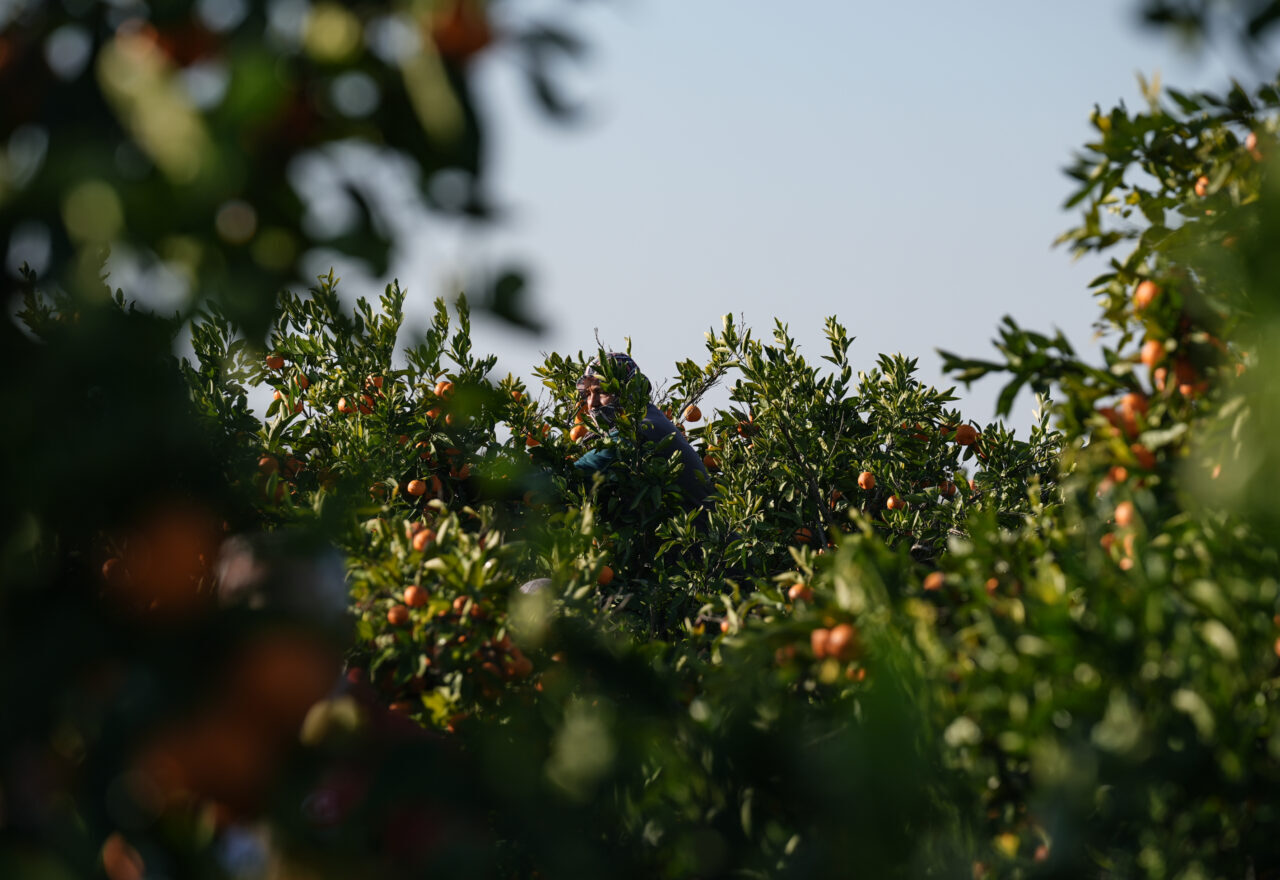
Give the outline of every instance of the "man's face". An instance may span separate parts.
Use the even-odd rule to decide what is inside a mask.
[[[616,404],[619,397],[615,394],[603,392],[599,378],[588,376],[582,381],[580,387],[580,399],[588,411],[594,415],[598,411],[609,412]]]

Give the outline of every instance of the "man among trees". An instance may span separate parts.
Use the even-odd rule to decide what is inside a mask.
[[[650,383],[629,355],[617,352],[610,352],[591,361],[577,383],[579,410],[598,428],[595,435],[617,440],[620,436],[620,416],[624,413],[645,414],[636,424],[635,433],[640,442],[668,458],[675,451],[681,460],[677,483],[681,491],[683,505],[688,509],[705,506],[711,493],[711,480],[701,458],[678,428],[652,401]],[[606,473],[618,460],[618,445],[610,443],[596,446],[578,459],[574,467],[587,474]]]

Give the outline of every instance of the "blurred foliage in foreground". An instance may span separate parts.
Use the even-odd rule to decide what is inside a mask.
[[[729,321],[708,335],[705,361],[683,361],[657,402],[679,420],[715,478],[709,510],[686,512],[664,450],[641,444],[625,417],[616,439],[577,439],[574,382],[591,353],[547,357],[538,397],[471,350],[465,300],[452,318],[442,302],[425,337],[397,353],[403,292],[344,314],[330,276],[305,296],[286,296],[264,359],[215,304],[190,325],[195,360],[178,364],[169,352],[177,326],[118,305],[90,307],[30,293],[22,322],[3,329],[9,412],[0,571],[0,644],[8,674],[0,727],[0,874],[7,876],[470,876],[1271,877],[1280,869],[1275,792],[1280,773],[1276,432],[1280,205],[1271,163],[1280,97],[1270,85],[1253,94],[1153,96],[1149,110],[1095,115],[1097,134],[1072,167],[1082,222],[1064,237],[1074,248],[1116,254],[1094,286],[1108,340],[1101,365],[1082,362],[1067,341],[1004,324],[993,362],[946,356],[964,382],[995,371],[1058,398],[1025,443],[999,425],[967,422],[899,356],[857,372],[845,330],[832,318],[822,370],[804,360],[782,325],[765,340]],[[597,481],[571,467],[587,444],[616,443],[621,463]],[[703,416],[698,400],[712,381],[732,382],[729,408]],[[275,389],[264,423],[248,411],[248,388]]]
[[[102,251],[110,246],[115,261],[184,310],[212,296],[257,341],[275,316],[274,291],[300,277],[308,254],[337,254],[360,263],[377,278],[386,274],[393,245],[417,234],[426,211],[486,222],[497,214],[487,171],[487,125],[474,84],[474,64],[499,47],[526,79],[534,103],[555,121],[571,119],[575,108],[562,97],[563,59],[579,59],[586,46],[554,18],[496,0],[421,0],[349,4],[295,0],[172,0],[108,3],[31,0],[0,5],[0,250],[10,277],[25,260],[84,302],[95,296]],[[519,325],[533,326],[520,295],[523,283],[517,272],[496,272],[482,302],[496,314]]]

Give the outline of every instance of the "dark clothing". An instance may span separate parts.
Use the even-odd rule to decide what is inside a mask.
[[[678,481],[688,509],[704,505],[712,492],[711,480],[701,458],[674,424],[653,404],[649,402],[645,417],[638,430],[639,437],[647,444],[656,444],[665,440],[662,450],[668,458],[673,451],[679,452],[682,467]],[[575,464],[576,468],[588,473],[604,472],[616,461],[617,453],[615,447],[599,447],[581,456]],[[616,436],[616,430],[610,434]]]

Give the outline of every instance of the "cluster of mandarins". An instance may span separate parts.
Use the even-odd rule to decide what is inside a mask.
[[[437,530],[421,521],[405,521],[403,533],[412,549],[411,566],[417,573],[413,581],[390,593],[379,591],[354,607],[355,612],[369,620],[375,614],[385,620],[386,628],[374,626],[379,646],[385,638],[394,643],[397,660],[376,666],[364,655],[374,647],[373,642],[357,646],[357,659],[350,664],[349,677],[354,681],[368,681],[371,667],[377,668],[372,682],[387,701],[392,712],[413,716],[423,709],[419,694],[444,684],[455,673],[461,672],[470,691],[488,701],[497,696],[500,682],[527,680],[534,671],[533,663],[510,638],[506,614],[491,597],[474,590],[457,593],[432,584],[424,561],[437,553]]]
[[[1141,441],[1142,433],[1152,427],[1153,403],[1158,403],[1165,421],[1191,419],[1213,384],[1241,376],[1246,368],[1244,357],[1197,323],[1184,301],[1189,291],[1172,303],[1170,293],[1153,279],[1144,278],[1135,285],[1131,298],[1131,313],[1144,327],[1144,338],[1134,359],[1149,370],[1150,393],[1139,389],[1126,392],[1112,405],[1100,406],[1097,411],[1103,420],[1094,432],[1108,450],[1114,450],[1111,461],[1097,487],[1099,497],[1105,497],[1128,485],[1135,489],[1143,488],[1160,466],[1163,450],[1158,454]],[[1118,500],[1108,521],[1116,527],[1101,537],[1101,546],[1123,571],[1134,566],[1137,510],[1132,499]],[[1196,195],[1204,196],[1205,177],[1196,183]],[[1215,466],[1210,476],[1215,479],[1221,474],[1221,464]]]

